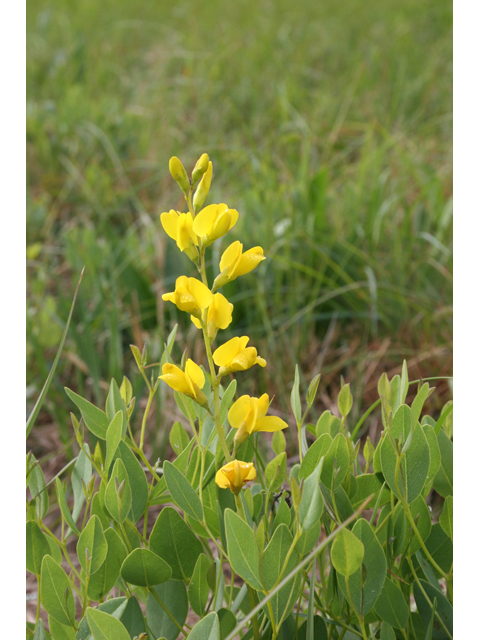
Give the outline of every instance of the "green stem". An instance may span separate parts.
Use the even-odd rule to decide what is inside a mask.
[[[260,640],[260,634],[257,616],[256,617],[256,613],[252,618],[252,623],[254,638],[256,640]],[[256,606],[255,597],[255,593],[253,589],[247,584],[247,588],[249,597],[250,608],[252,609]]]
[[[155,392],[155,388],[152,389],[149,385],[149,396],[143,418],[142,422],[140,440],[139,447],[140,451],[143,451],[144,442],[144,438],[147,420],[151,405]]]
[[[41,598],[40,587],[40,575],[36,575],[37,583],[37,603],[36,614],[35,629],[37,625],[40,617],[40,602]]]

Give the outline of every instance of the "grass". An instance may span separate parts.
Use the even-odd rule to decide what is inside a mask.
[[[162,231],[158,218],[160,211],[184,208],[168,172],[168,158],[178,154],[189,169],[204,150],[214,162],[215,178],[209,202],[225,201],[242,215],[230,238],[251,246],[262,244],[269,258],[255,273],[228,286],[224,292],[235,305],[233,332],[248,331],[271,366],[254,376],[246,374],[240,382],[245,393],[262,387],[277,395],[276,405],[285,413],[295,362],[300,362],[308,378],[322,370],[322,407],[333,403],[340,373],[354,381],[355,413],[369,397],[369,384],[383,368],[394,370],[406,356],[418,376],[451,374],[452,233],[451,168],[451,4],[443,0],[344,1],[325,0],[220,2],[104,1],[31,0],[27,19],[28,279],[28,403],[33,406],[55,355],[80,271],[86,267],[59,374],[51,390],[43,419],[59,426],[65,443],[71,436],[63,383],[97,402],[103,401],[109,378],[130,374],[138,394],[145,393],[127,345],[148,343],[151,362],[157,360],[172,324],[180,322],[180,345],[187,341],[191,355],[202,358],[196,331],[158,296],[182,273],[193,271]],[[156,425],[165,413],[165,403],[156,406]],[[218,264],[219,246],[209,267],[211,275]]]

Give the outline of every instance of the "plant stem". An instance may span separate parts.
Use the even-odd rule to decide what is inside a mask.
[[[151,405],[156,389],[149,386],[149,396],[143,418],[142,422],[140,440],[139,447],[140,451],[143,451],[144,442],[144,438],[146,425],[147,420]]]
[[[254,640],[260,640],[260,634],[257,616],[256,617],[256,613],[252,618],[252,624],[254,636]],[[247,584],[247,588],[249,597],[249,602],[252,610],[255,606],[255,593],[253,589]]]

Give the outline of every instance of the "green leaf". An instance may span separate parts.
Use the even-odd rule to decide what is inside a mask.
[[[88,401],[83,398],[66,387],[65,391],[68,396],[76,405],[80,411],[87,428],[91,431],[92,434],[105,441],[109,422],[106,414]]]
[[[453,540],[453,496],[448,496],[445,500],[441,516],[440,517],[439,522],[442,528],[447,535]]]
[[[185,514],[197,519],[199,522],[203,522],[203,510],[202,505],[198,496],[188,481],[174,465],[168,461],[165,461],[163,469],[168,491],[176,505],[183,510]]]
[[[384,437],[380,453],[382,472],[391,490],[399,497],[398,491],[395,485],[395,475],[397,459],[397,454],[392,443],[392,439],[399,439],[401,443],[405,443],[413,428],[414,429],[411,444],[402,458],[401,465],[401,471],[398,475],[398,486],[408,503],[412,503],[421,493],[427,479],[430,465],[430,450],[424,432],[420,426],[412,427],[411,410],[407,405],[401,405],[394,415],[390,433]]]
[[[33,640],[47,640],[48,636],[43,624],[43,621],[40,619],[37,624],[35,628],[35,632],[33,638]]]
[[[188,445],[190,440],[189,436],[180,422],[176,421],[173,425],[170,432],[169,437],[169,441],[173,451],[178,456]]]
[[[58,477],[55,479],[57,494],[58,502],[63,516],[69,527],[79,536],[80,532],[75,523],[68,507],[65,495],[65,490],[62,481]]]
[[[217,614],[219,619],[220,627],[220,636],[221,640],[224,640],[235,628],[237,624],[237,620],[235,616],[231,610],[225,608],[221,608],[217,610]]]
[[[343,418],[346,418],[350,412],[353,404],[353,399],[350,388],[350,384],[344,384],[341,389],[338,395],[337,405],[340,412]]]
[[[83,530],[77,542],[77,555],[81,566],[84,572],[90,575],[94,574],[100,567],[103,563],[107,554],[107,544],[100,519],[94,514],[88,522],[86,526]],[[91,563],[88,566],[87,559],[87,553]]]
[[[394,630],[392,626],[385,622],[383,622],[381,629],[380,636],[380,640],[396,640],[396,636]]]
[[[39,397],[36,402],[34,407],[27,420],[26,427],[26,437],[28,438],[36,419],[45,399],[54,376],[63,348],[70,324],[79,288],[82,278],[84,269],[83,268],[77,285],[68,317],[56,355],[53,363]]]
[[[112,517],[116,522],[123,523],[127,517],[132,504],[132,492],[124,462],[118,457],[113,468],[111,476],[106,488],[105,495],[105,504],[106,508]]]
[[[298,476],[298,480],[305,479],[310,475],[311,475],[317,466],[321,458],[326,455],[333,441],[329,433],[325,433],[319,436],[315,442],[311,445],[303,459]]]
[[[334,439],[325,456],[322,470],[320,478],[323,484],[331,490],[334,486],[339,487],[347,475],[350,464],[350,457],[349,450],[346,438],[343,434],[339,433]]]
[[[225,509],[225,526],[229,558],[232,566],[232,569],[251,586],[257,590],[263,589],[260,579],[259,570],[259,553],[255,541],[254,532],[243,519],[230,509]]]
[[[91,631],[95,639],[96,640],[130,640],[130,637],[126,629],[120,621],[109,614],[96,609],[88,607],[86,611],[86,617]]]
[[[417,395],[412,403],[411,409],[412,411],[412,424],[416,426],[419,419],[424,404],[426,400],[434,389],[430,390],[429,383],[425,382],[420,389],[417,394]]]
[[[351,531],[364,546],[364,554],[361,567],[349,577],[349,586],[351,602],[358,614],[365,615],[370,611],[381,592],[386,578],[387,564],[384,552],[372,528],[365,519],[359,519]],[[339,584],[346,598],[350,599],[344,575],[338,575]]]
[[[220,640],[220,628],[218,616],[215,612],[211,612],[204,618],[198,622],[197,622],[188,635],[188,640]]]
[[[237,386],[237,382],[234,378],[230,383],[223,395],[220,406],[220,424],[224,425],[227,417],[228,411],[235,395]]]
[[[136,586],[149,587],[160,584],[169,580],[172,574],[171,568],[164,560],[148,549],[144,548],[139,548],[133,550],[124,561],[121,568],[121,576],[127,582]]]
[[[334,567],[340,575],[347,577],[353,575],[361,566],[364,555],[364,545],[352,532],[347,529],[343,529],[338,532],[331,549],[331,560]]]
[[[321,376],[321,374],[317,374],[312,380],[309,386],[306,397],[307,403],[310,407],[312,405],[315,399],[317,392]]]
[[[204,615],[205,608],[208,602],[209,588],[207,580],[207,573],[211,563],[203,553],[198,557],[191,581],[188,587],[188,596],[191,607],[195,613],[201,617]]]
[[[382,491],[378,505],[380,507],[390,501],[390,491],[385,485],[377,474],[363,474],[356,477],[357,487],[352,504],[353,509],[357,509],[371,494],[373,497],[367,508],[374,506],[378,497],[378,492]]]
[[[330,424],[332,416],[331,412],[329,410],[325,410],[321,415],[316,424],[315,430],[315,434],[317,438],[324,434],[330,434]]]
[[[165,507],[160,513],[151,533],[149,543],[150,549],[158,556],[167,562],[172,567],[172,580],[189,580],[192,576],[196,562],[203,549],[200,542],[175,509],[171,507]]]
[[[430,425],[427,424],[422,427],[428,443],[430,454],[430,464],[427,479],[427,481],[432,481],[437,473],[440,467],[441,463],[441,455],[437,439],[434,428]]]
[[[138,636],[146,631],[145,626],[145,622],[142,610],[136,597],[132,596],[128,600],[125,610],[120,619],[122,623],[126,628],[131,638]]]
[[[300,383],[299,374],[299,369],[297,364],[295,368],[295,373],[294,382],[291,393],[291,405],[293,413],[298,425],[301,421],[302,415],[301,408],[301,404],[299,388]]]
[[[324,620],[318,615],[313,616],[313,634],[312,636],[313,640],[328,640],[328,634],[326,626]],[[308,640],[307,635],[307,621],[301,625],[298,631],[296,638],[298,640]],[[344,636],[345,639],[349,636]]]
[[[286,465],[287,457],[285,452],[279,454],[272,460],[268,463],[265,469],[265,480],[268,493],[275,491],[281,487],[286,477]]]
[[[394,582],[387,578],[385,581],[382,591],[374,606],[375,611],[381,619],[393,627],[399,629],[405,629],[406,627],[410,611],[409,607],[401,590]]]
[[[90,451],[87,443],[84,443],[85,453],[82,449],[79,454],[72,473],[71,479],[72,489],[74,497],[74,504],[72,512],[73,521],[76,523],[81,511],[85,498],[82,482],[87,486],[92,477],[92,465],[87,455]]]
[[[75,605],[72,590],[67,576],[65,572],[53,559],[50,555],[46,555],[43,559],[41,569],[41,584],[40,588],[41,596],[41,602],[46,612],[60,623],[71,627],[75,619]]]
[[[100,492],[96,492],[92,498],[91,507],[90,511],[91,515],[97,515],[101,521],[104,531],[110,524],[111,520],[110,516],[102,505],[102,501],[101,499]]]
[[[124,415],[122,411],[118,411],[110,423],[106,433],[106,448],[105,469],[108,470],[112,462],[118,446],[122,438],[124,419]]]
[[[49,501],[48,497],[48,493],[45,489],[46,486],[44,476],[40,464],[36,464],[36,465],[31,472],[30,476],[29,487],[32,499],[35,499],[35,508],[37,517],[40,521],[44,518],[48,510]],[[35,462],[36,460],[34,456],[32,456],[32,461]]]
[[[130,511],[127,516],[133,521],[137,522],[139,518],[143,516],[147,504],[149,491],[147,479],[141,465],[128,445],[122,440],[119,444],[115,457],[117,460],[121,459],[124,465],[128,478],[132,494],[135,498],[132,502]]]
[[[273,433],[272,440],[272,448],[275,454],[278,455],[286,450],[286,440],[282,430]]]
[[[49,628],[52,640],[75,640],[76,634],[74,628],[60,624],[53,618],[49,615],[48,620]]]
[[[445,498],[450,495],[453,495],[453,444],[443,430],[438,433],[437,438],[441,456],[441,465],[434,479],[433,487],[441,496]]]
[[[110,385],[109,391],[106,402],[106,413],[108,421],[111,422],[119,411],[121,411],[123,415],[122,428],[122,438],[126,433],[128,420],[126,406],[121,394],[120,390],[115,380],[112,378]]]
[[[451,604],[439,589],[434,588],[430,583],[420,579],[421,585],[431,603],[436,599],[437,601],[437,607],[436,612],[451,635],[453,636],[453,609]],[[428,626],[432,615],[432,608],[423,594],[418,584],[414,583],[414,596],[418,611],[425,625]],[[437,631],[436,635],[434,631],[434,638],[446,637],[443,629],[436,618],[434,627]]]
[[[127,597],[118,597],[116,598],[112,598],[101,604],[94,610],[102,612],[111,616],[119,621],[127,606]],[[81,621],[77,631],[76,640],[96,640],[89,626],[86,615]]]
[[[188,601],[186,589],[184,582],[178,581],[172,579],[162,584],[153,587],[155,594],[169,611],[180,627],[182,627],[187,617],[188,611]],[[154,638],[164,638],[167,640],[175,640],[180,632],[179,628],[170,618],[166,613],[153,594],[149,594],[146,607],[146,617],[147,625],[153,635]]]
[[[324,509],[324,502],[323,497],[319,488],[319,476],[322,472],[322,466],[324,463],[324,458],[321,458],[315,470],[304,482],[302,497],[298,510],[299,519],[303,531],[306,531],[315,525],[319,521]]]
[[[431,514],[423,496],[419,496],[410,506],[411,515],[424,542],[427,540],[430,534],[432,526],[431,523]],[[407,521],[407,526],[410,530],[412,538],[411,544],[405,552],[408,556],[414,555],[421,547],[420,542],[411,529],[409,524]]]
[[[281,524],[275,531],[269,543],[262,556],[260,570],[262,581],[267,590],[271,590],[280,578],[285,576],[294,569],[300,560],[298,552],[294,549],[289,558],[285,571],[282,572],[285,560],[293,542],[293,538],[286,524]],[[302,579],[301,571],[277,592],[270,602],[275,623],[278,627],[291,611],[298,597]]]
[[[42,561],[45,556],[50,554],[50,548],[47,540],[45,536],[38,525],[35,521],[29,521],[26,525],[26,570],[36,575],[40,575],[41,569]]]
[[[107,554],[104,562],[98,570],[90,578],[88,589],[88,596],[91,600],[98,601],[107,595],[111,590],[115,584],[120,574],[120,569],[124,560],[127,555],[127,551],[123,542],[119,536],[113,528],[109,527],[104,532],[105,537],[107,544]]]

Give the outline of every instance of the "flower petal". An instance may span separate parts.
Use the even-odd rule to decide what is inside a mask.
[[[160,216],[161,223],[165,231],[169,237],[176,241],[177,239],[177,230],[178,216],[177,212],[172,209],[168,212],[163,212]]]
[[[228,267],[230,273],[230,267],[233,269],[238,261],[241,259],[243,249],[243,245],[239,241],[235,241],[227,248],[223,254],[219,264],[220,270],[222,272]]]
[[[212,231],[214,225],[217,218],[217,210],[219,205],[211,204],[200,211],[195,218],[193,222],[193,231],[197,236],[202,237],[209,235]]]
[[[270,432],[278,431],[283,429],[288,428],[288,424],[284,421],[276,416],[266,416],[258,419],[253,430],[255,432],[261,431]]]
[[[225,489],[230,487],[230,481],[226,475],[224,473],[222,469],[221,469],[216,473],[215,478],[215,483],[221,488]]]
[[[233,404],[228,413],[228,421],[232,428],[238,429],[247,418],[248,414],[250,410],[250,397],[249,395],[242,396]]]
[[[234,337],[216,349],[213,355],[213,359],[216,365],[220,367],[227,367],[231,362],[233,358],[237,355],[241,348],[241,339],[238,337]]]
[[[195,362],[188,358],[185,368],[185,372],[188,377],[195,383],[200,390],[202,389],[205,384],[205,378],[204,374],[202,370]]]
[[[209,289],[199,280],[195,278],[188,278],[188,289],[195,299],[197,305],[201,310],[207,307],[212,303],[213,295]]]
[[[242,254],[241,258],[235,268],[233,275],[236,277],[247,274],[257,267],[259,263],[265,259],[263,253],[263,249],[260,247],[255,247]]]
[[[261,418],[265,416],[268,410],[269,406],[269,398],[268,394],[264,393],[258,400],[258,418]]]
[[[256,470],[252,463],[250,468],[244,480],[244,482],[250,481],[255,479],[257,474],[256,471]]]
[[[216,293],[213,298],[213,301],[209,309],[208,320],[212,320],[218,329],[226,329],[232,321],[233,304],[229,303],[227,299],[220,293]]]
[[[162,375],[159,377],[175,390],[190,396],[192,391],[191,385],[189,384],[183,371],[176,366],[170,363],[166,363],[162,369]]]

